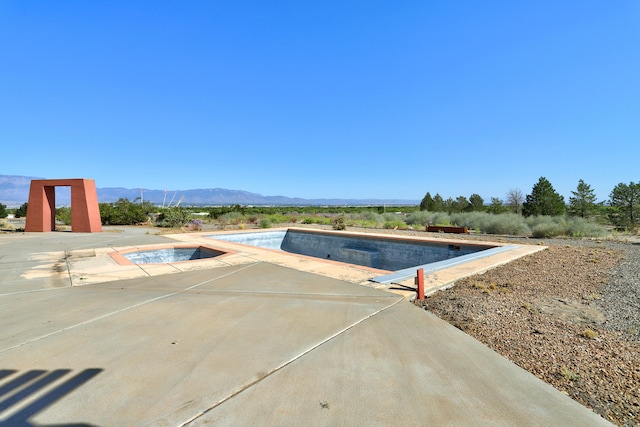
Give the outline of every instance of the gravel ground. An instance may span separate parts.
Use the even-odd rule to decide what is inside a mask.
[[[640,424],[640,245],[632,243],[570,239],[538,240],[528,238],[527,243],[543,243],[548,249],[476,276],[459,281],[453,288],[438,293],[417,304],[434,313],[615,424],[632,426]],[[487,240],[499,240],[490,236],[481,236]]]

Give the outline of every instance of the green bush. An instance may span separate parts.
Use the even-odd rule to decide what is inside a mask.
[[[71,225],[71,209],[68,207],[60,207],[62,208],[57,208],[55,214],[56,220],[61,222],[66,225]]]
[[[150,202],[134,203],[125,198],[121,198],[116,203],[100,203],[99,206],[101,220],[104,225],[132,225],[144,222],[148,219],[150,214],[156,209]]]
[[[495,216],[491,214],[480,212],[470,212],[466,213],[462,213],[452,214],[450,218],[451,223],[461,227],[466,227],[471,230],[475,230],[483,232],[487,229],[487,225],[492,221]]]
[[[347,224],[352,226],[356,226],[366,228],[374,228],[381,227],[385,220],[382,214],[372,211],[361,211],[359,212],[351,213],[346,216]]]
[[[575,237],[602,237],[606,236],[607,232],[605,228],[601,225],[591,220],[579,217],[573,217],[568,220],[568,232],[570,236]]]
[[[158,216],[157,220],[157,224],[162,227],[169,227],[174,228],[181,227],[189,223],[191,215],[190,211],[180,207],[170,207],[172,208],[167,208]]]
[[[449,214],[445,212],[414,211],[409,214],[406,218],[406,223],[410,225],[414,225],[419,224],[423,226],[430,225],[438,225],[442,226],[451,225],[451,220]]]
[[[0,204],[0,218],[6,218],[7,216],[7,212],[6,210],[7,206],[1,203]]]
[[[424,226],[428,225],[430,220],[433,213],[426,211],[416,211],[409,214],[406,219],[406,223],[410,225],[417,225]]]
[[[383,223],[384,219],[381,214],[378,213],[373,211],[359,211],[361,212],[351,214],[352,218],[358,219],[372,221],[376,223]]]
[[[532,232],[532,236],[538,238],[548,238],[563,235],[567,235],[567,229],[568,229],[566,221],[564,217],[558,216],[537,215],[535,216],[531,216],[526,219],[527,224],[530,228]]]
[[[259,224],[260,228],[271,228],[272,226],[272,225],[271,221],[267,218],[263,218],[260,222]]]
[[[374,221],[359,219],[348,219],[347,221],[347,225],[354,227],[367,228],[377,228],[379,224]]]
[[[289,222],[289,217],[280,213],[275,213],[273,214],[267,215],[266,219],[267,218],[271,224],[280,224]]]
[[[340,214],[332,220],[332,228],[335,230],[346,230],[346,221],[345,216],[344,214]]]
[[[488,234],[521,235],[528,235],[532,232],[521,215],[513,213],[505,213],[498,215],[494,215],[485,225],[486,228],[482,231]]]
[[[302,219],[302,223],[305,224],[313,224],[326,225],[330,225],[331,223],[331,218],[322,216],[307,216]]]
[[[555,223],[541,223],[536,225],[532,229],[532,236],[536,238],[547,238],[554,237],[566,234],[565,229],[562,228],[561,224]]]
[[[222,224],[222,223],[227,224],[234,224],[236,225],[247,221],[245,217],[242,213],[237,211],[232,211],[234,212],[228,212],[223,214],[218,217],[218,221]]]
[[[381,215],[385,223],[386,222],[390,222],[399,221],[405,224],[406,227],[405,219],[406,219],[405,215],[396,213],[392,213],[386,212],[388,213],[384,213]]]
[[[25,202],[15,211],[15,218],[19,218],[26,217],[27,214],[28,204],[29,203]]]
[[[402,229],[407,229],[407,224],[403,221],[395,220],[393,221],[388,221],[383,224],[383,228],[386,229],[397,229],[395,228]]]

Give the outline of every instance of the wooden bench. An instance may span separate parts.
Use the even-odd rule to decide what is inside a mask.
[[[453,233],[455,233],[468,234],[469,232],[467,227],[444,226],[426,226],[426,231],[429,232]]]

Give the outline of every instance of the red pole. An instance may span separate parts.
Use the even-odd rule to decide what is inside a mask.
[[[417,288],[417,296],[418,300],[422,300],[425,298],[424,291],[424,270],[421,268],[417,270],[417,276],[416,280]]]

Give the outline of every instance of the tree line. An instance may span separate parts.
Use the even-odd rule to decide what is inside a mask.
[[[608,205],[603,202],[597,202],[595,193],[589,184],[580,179],[567,204],[563,196],[556,191],[550,181],[544,177],[540,177],[537,183],[533,187],[530,194],[524,195],[520,189],[511,189],[507,192],[505,201],[497,197],[491,197],[491,204],[485,205],[482,197],[474,193],[468,199],[464,196],[445,199],[437,193],[433,197],[428,191],[421,201],[419,207],[422,211],[455,213],[481,211],[497,214],[508,212],[530,216],[538,215],[555,216],[567,215],[588,218],[603,214],[611,224],[619,228],[628,229],[637,227],[640,223],[640,183],[620,183],[614,187],[609,196]]]

